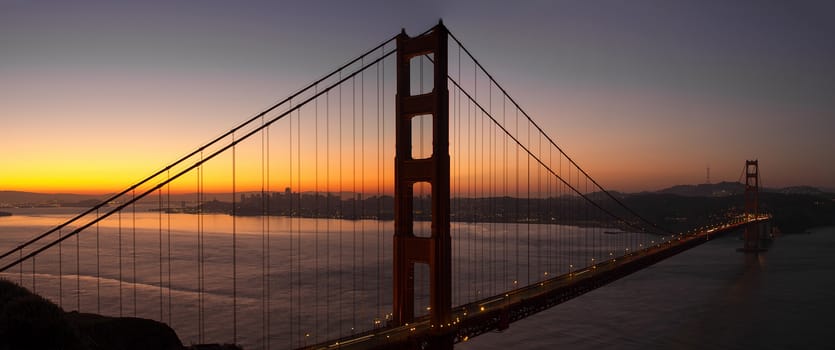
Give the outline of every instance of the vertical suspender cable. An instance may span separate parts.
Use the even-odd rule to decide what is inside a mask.
[[[201,184],[203,168],[202,163],[197,169],[196,189],[197,197],[197,237],[196,241],[197,247],[197,254],[198,304],[198,318],[197,322],[198,334],[198,341],[202,343],[203,342],[202,323],[202,277],[202,247],[201,243],[202,227],[202,214],[203,206],[202,201]],[[203,154],[201,151],[200,156],[201,163],[203,158]]]
[[[266,168],[265,172],[266,192],[265,204],[266,206],[265,210],[266,216],[264,219],[266,223],[266,255],[264,264],[266,268],[265,295],[266,302],[265,313],[266,321],[265,344],[266,349],[270,349],[271,313],[271,267],[270,263],[271,253],[271,229],[270,225],[272,216],[271,207],[272,193],[270,183],[270,126],[265,129],[266,146],[265,147]]]
[[[198,332],[198,342],[202,342],[202,336],[200,324],[201,323],[200,306],[201,298],[202,296],[200,292],[201,264],[200,240],[201,224],[200,220],[202,208],[200,190],[200,182],[202,169],[202,165],[195,170],[196,177],[195,178],[195,212],[197,233],[195,242],[196,250],[196,257],[195,255],[197,274],[197,295],[198,301],[197,310],[198,316],[196,324]],[[202,160],[202,151],[200,157]]]
[[[314,239],[314,262],[313,277],[314,281],[313,316],[313,333],[314,341],[318,342],[319,333],[317,328],[319,325],[319,273],[319,217],[320,217],[318,200],[319,196],[319,147],[318,138],[319,134],[318,121],[319,116],[318,111],[319,99],[314,100],[314,116],[313,120],[314,138],[314,161],[313,165],[314,179],[314,185],[313,208],[312,212],[314,228],[313,241]],[[318,93],[318,86],[314,86],[314,93]]]
[[[381,186],[385,187],[386,169],[387,170],[384,150],[386,137],[385,121],[386,117],[385,108],[385,103],[386,99],[385,92],[385,59],[380,62],[381,75],[380,102],[381,107],[380,116],[380,127],[382,131],[382,136],[380,139],[381,147],[379,148],[381,153]],[[383,248],[385,231],[383,228],[380,233],[380,242],[378,245],[378,268],[379,280],[378,285],[379,293],[378,302],[378,307],[382,308],[382,288],[383,276],[382,272],[383,254]],[[385,190],[381,190],[380,196],[382,201],[382,196]],[[381,56],[384,56],[384,50],[381,48]],[[384,227],[385,223],[381,220],[380,225]],[[378,310],[378,314],[382,314],[382,310]]]
[[[527,185],[527,191],[526,208],[527,212],[526,217],[527,246],[527,281],[526,285],[531,285],[531,220],[530,222],[531,214],[531,169],[530,165],[531,157],[529,154],[527,157],[527,169],[526,173],[527,179],[526,183]],[[528,123],[528,130],[527,141],[530,145],[531,136],[530,135],[530,123]]]
[[[168,323],[172,325],[172,277],[171,254],[172,247],[171,238],[171,207],[170,184],[170,180],[166,185],[166,206],[168,209],[166,214],[167,222],[167,246],[166,253],[167,251],[168,285]],[[167,179],[170,179],[170,170],[167,170]]]
[[[199,238],[200,250],[200,305],[201,325],[200,325],[204,339],[206,342],[209,335],[206,330],[206,325],[208,316],[206,310],[207,289],[206,285],[207,279],[207,274],[206,269],[207,265],[206,260],[207,256],[206,249],[206,229],[205,216],[208,212],[204,209],[201,209],[201,215],[200,220],[201,226],[201,230]],[[206,172],[204,168],[200,178],[200,190],[201,202],[205,207],[206,201],[205,184]]]
[[[454,175],[451,180],[451,188],[454,188],[457,199],[452,200],[452,209],[455,213],[455,217],[460,216],[462,195],[461,188],[461,179],[462,175],[461,166],[461,146],[460,137],[461,131],[460,94],[459,89],[453,86],[454,90],[453,98],[452,119],[455,137],[452,141],[454,145],[453,161],[454,169]],[[454,279],[455,285],[456,301],[456,305],[464,303],[462,299],[462,283],[463,277],[462,273],[463,257],[461,251],[462,243],[462,233],[460,224],[453,225],[453,234],[452,239],[455,249],[455,255],[456,261],[454,261],[455,275]],[[460,54],[458,60],[458,71],[457,73],[460,79]]]
[[[159,292],[159,309],[160,311],[159,320],[163,321],[164,308],[163,305],[164,301],[163,288],[163,271],[164,269],[163,258],[163,202],[162,189],[160,188],[158,191],[158,206],[159,236],[158,234],[159,242],[159,282],[158,286]]]
[[[364,81],[365,69],[360,74],[360,136],[360,194],[361,198],[360,205],[361,206],[360,213],[360,236],[361,242],[360,246],[361,250],[360,257],[361,261],[360,273],[361,281],[360,285],[364,293],[366,288],[365,253],[365,222],[364,218],[365,212],[365,151],[365,116]],[[361,60],[361,65],[364,66],[364,57]]]
[[[460,203],[462,198],[461,191],[461,178],[462,174],[461,169],[461,150],[460,133],[461,135],[460,91],[457,87],[453,86],[454,90],[453,97],[453,124],[455,137],[452,141],[454,144],[454,151],[453,156],[455,161],[453,163],[455,170],[451,180],[451,187],[455,189],[455,193],[457,200],[452,200],[452,210],[454,210],[456,215],[460,215],[461,207]],[[455,256],[458,260],[454,262],[455,274],[455,290],[457,299],[456,304],[463,304],[462,297],[462,282],[463,277],[462,272],[463,258],[461,253],[462,239],[461,224],[456,224],[453,228],[453,232],[452,241],[455,246]],[[457,75],[460,82],[460,50],[459,48],[458,58]]]
[[[491,269],[493,275],[491,279],[492,294],[495,295],[497,290],[501,293],[502,289],[497,289],[498,275],[498,270],[497,263],[498,255],[497,251],[498,247],[497,233],[498,225],[496,217],[498,210],[497,203],[498,197],[498,166],[497,162],[498,156],[498,145],[497,129],[495,124],[490,123],[490,146],[491,154],[490,165],[491,185],[491,208],[490,212],[493,217],[491,221]],[[490,101],[492,115],[492,84],[491,87],[491,103]]]
[[[136,255],[136,202],[134,201],[132,205],[132,257],[133,279],[133,316],[136,317],[137,311],[137,278]],[[132,196],[135,201],[136,196],[134,189]]]
[[[353,198],[352,202],[353,206],[352,210],[353,240],[353,253],[352,258],[353,262],[352,269],[352,292],[352,335],[356,330],[356,291],[357,285],[356,281],[357,267],[357,221],[359,218],[357,214],[357,189],[356,182],[357,178],[356,165],[357,165],[356,158],[357,155],[356,146],[357,141],[356,136],[356,81],[355,76],[351,77],[352,83],[352,140],[353,150],[352,157],[353,161],[352,170],[352,181],[353,185],[352,194]]]
[[[582,235],[586,238],[586,244],[584,248],[586,252],[586,265],[590,262],[594,266],[594,258],[592,257],[590,261],[588,256],[589,252],[594,256],[594,238],[592,235],[592,245],[590,250],[589,247],[589,231],[588,227],[582,231],[586,232]],[[591,209],[587,203],[583,206],[587,209],[584,211],[585,221],[588,222],[589,216],[589,209]],[[586,184],[586,188],[585,192],[587,196],[589,193],[589,180],[588,176],[583,176],[583,181],[584,179]],[[577,176],[581,175],[578,172]]]
[[[473,177],[472,220],[472,227],[474,231],[475,254],[476,258],[475,274],[476,278],[474,286],[477,299],[481,299],[481,288],[480,283],[484,278],[483,250],[484,246],[481,236],[480,230],[478,229],[476,213],[478,209],[479,180],[478,157],[484,153],[479,151],[478,142],[478,133],[479,117],[484,115],[477,109],[478,77],[477,67],[473,67],[474,90],[473,111],[472,150],[471,154],[473,167],[472,179]]]
[[[119,294],[119,316],[122,317],[123,315],[123,309],[122,286],[122,274],[123,276],[122,269],[122,222],[121,215],[122,211],[121,210],[117,213],[118,219],[118,264],[119,276],[118,280]]]
[[[554,199],[553,198],[555,189],[552,188],[552,179],[548,176],[547,191],[547,199],[548,203],[547,208],[547,214],[546,218],[547,222],[550,252],[549,251],[548,266],[548,272],[556,275],[560,275],[555,270],[557,255],[557,248],[556,244],[557,240],[555,229],[556,229],[554,221],[551,219],[555,217],[553,210]],[[549,158],[549,166],[553,167],[552,150],[554,149],[548,144]]]
[[[503,136],[504,141],[503,146],[502,158],[504,166],[503,181],[503,201],[502,205],[503,209],[503,244],[504,246],[502,250],[503,254],[503,263],[504,267],[502,285],[503,286],[509,282],[508,273],[508,242],[509,228],[508,221],[510,220],[509,213],[510,204],[508,198],[509,198],[508,177],[509,174],[508,169],[509,165],[508,156],[508,140],[507,136]],[[502,104],[502,126],[507,128],[506,117],[506,99],[503,95]],[[459,47],[459,56],[460,54],[460,45]]]
[[[474,201],[477,211],[482,204],[484,196],[484,172],[481,168],[484,163],[484,144],[479,145],[479,141],[482,137],[474,137],[474,171],[481,176],[475,176],[476,186],[476,195]],[[483,281],[487,280],[485,269],[486,262],[485,251],[485,247],[488,243],[483,234],[482,225],[477,224],[478,217],[474,215],[473,219],[478,235],[478,245],[479,265],[479,277],[478,298],[480,299],[484,297],[483,293],[486,293],[483,287]],[[484,135],[484,111],[476,111],[474,117],[474,135]]]
[[[59,241],[58,246],[58,274],[57,278],[58,280],[59,302],[59,307],[63,307],[63,293],[62,282],[63,278],[62,265],[62,245],[60,240],[62,236],[62,232],[60,228],[58,231],[58,237]]]
[[[377,159],[378,161],[377,167],[378,171],[377,180],[377,226],[378,230],[377,235],[377,300],[376,304],[377,308],[376,317],[380,319],[382,312],[381,298],[382,292],[382,238],[383,232],[382,227],[383,223],[382,210],[382,182],[384,177],[383,160],[384,136],[380,134],[384,126],[384,120],[381,113],[381,104],[384,98],[381,94],[381,79],[384,79],[384,60],[377,65],[377,75],[376,79],[377,87],[376,97],[377,107],[376,111],[377,117],[377,138],[378,144],[377,151],[378,155]],[[384,52],[384,48],[381,48],[381,57]]]
[[[503,290],[497,288],[498,277],[497,258],[498,260],[497,251],[497,234],[498,225],[496,215],[498,210],[497,206],[498,190],[497,181],[498,183],[497,146],[497,132],[496,125],[488,121],[489,137],[489,145],[490,155],[489,160],[490,196],[490,214],[493,216],[490,221],[490,233],[491,237],[490,260],[492,274],[490,283],[492,296]],[[493,115],[492,104],[492,84],[490,84],[490,115]]]
[[[81,273],[80,268],[80,239],[78,234],[75,235],[76,241],[76,302],[77,300],[76,310],[80,312],[81,311],[80,304],[81,297],[80,278]]]
[[[468,289],[470,293],[470,300],[475,300],[476,296],[475,292],[476,286],[475,272],[477,271],[476,266],[477,261],[475,257],[475,238],[473,221],[474,209],[474,194],[473,175],[475,172],[473,168],[473,148],[471,144],[473,130],[472,130],[471,107],[471,102],[468,98],[467,111],[467,197],[469,214],[468,219],[469,238],[467,242],[469,254],[468,260],[470,268],[471,276],[469,282],[470,285]]]
[[[382,236],[382,204],[381,199],[382,197],[380,181],[382,181],[382,155],[381,151],[383,143],[380,133],[380,124],[383,122],[380,119],[380,71],[381,63],[377,64],[377,74],[374,80],[377,84],[377,91],[374,93],[377,118],[377,149],[377,247],[377,298],[377,311],[374,315],[375,322],[380,320],[380,311],[382,308],[380,297],[381,297],[382,269],[381,255],[382,249],[380,245]]]
[[[314,232],[313,237],[314,243],[313,250],[314,263],[313,272],[314,300],[312,303],[314,306],[313,325],[308,333],[311,341],[317,343],[322,332],[319,324],[321,320],[319,313],[321,300],[320,287],[321,280],[320,275],[322,273],[320,262],[321,257],[320,250],[321,240],[321,235],[319,226],[322,213],[320,209],[321,205],[319,198],[321,194],[319,174],[320,166],[319,124],[319,98],[314,101],[314,108],[313,127],[314,131],[313,148],[314,155],[313,162],[313,207],[309,215],[317,219],[313,221]]]
[[[559,219],[557,228],[558,246],[558,264],[560,272],[564,268],[568,268],[567,263],[568,259],[566,250],[567,244],[567,235],[565,231],[565,199],[563,193],[564,184],[560,182],[557,182],[557,203],[558,207],[556,213]],[[558,154],[559,172],[559,176],[563,177],[562,168],[562,154]]]
[[[331,198],[330,177],[330,132],[329,107],[330,103],[329,98],[330,90],[325,94],[325,172],[325,211],[322,217],[326,218],[325,223],[325,254],[326,260],[325,269],[326,273],[325,286],[325,292],[326,312],[330,313],[331,309],[330,302],[331,291],[330,282],[330,274],[331,270],[330,261],[330,224],[332,216],[330,205]],[[330,331],[330,325],[329,318],[325,317],[325,328],[324,339],[328,339],[332,338]]]
[[[542,276],[541,272],[542,264],[542,234],[541,229],[543,224],[542,221],[541,211],[547,207],[541,206],[537,208],[538,214],[537,213],[536,234],[536,239],[535,243],[537,248],[537,280],[540,280]],[[537,180],[536,203],[542,203],[542,192],[541,183],[542,167],[538,165]],[[539,134],[539,138],[537,154],[537,157],[543,157],[542,151],[541,134]]]
[[[566,199],[569,201],[566,207],[566,217],[569,224],[566,228],[569,236],[568,244],[569,268],[572,273],[574,270],[574,266],[577,262],[577,254],[575,250],[578,241],[577,236],[578,233],[574,217],[576,202],[574,196],[576,195],[570,191],[572,175],[571,166],[570,162],[567,162],[566,166],[566,170],[568,177],[568,184],[565,184],[564,191],[566,195]]]
[[[489,176],[488,172],[489,168],[486,157],[489,137],[482,137],[480,146],[477,145],[476,149],[482,150],[478,152],[481,158],[479,170],[481,173],[480,179],[481,181],[479,195],[479,201],[483,210],[489,209],[489,205],[484,202],[489,193]],[[490,234],[484,230],[489,229],[489,225],[481,224],[479,227],[481,247],[481,260],[482,276],[481,280],[482,286],[482,298],[488,293],[488,286],[483,284],[489,281],[489,276],[490,272],[489,263]],[[479,116],[480,130],[476,130],[480,135],[485,136],[487,135],[485,128],[486,122],[485,111],[480,111]]]
[[[101,315],[101,286],[100,263],[100,227],[97,219],[95,231],[96,233],[96,269],[97,305],[97,313]],[[96,212],[96,216],[98,220],[99,214],[99,210],[97,207]]]
[[[293,174],[293,157],[294,153],[293,140],[293,113],[291,113],[289,119],[288,136],[287,138],[289,142],[288,148],[289,152],[289,157],[288,175],[290,191],[286,193],[289,197],[289,213],[290,217],[288,221],[289,230],[289,245],[290,251],[288,255],[290,262],[289,266],[290,268],[290,301],[289,305],[290,335],[288,338],[291,348],[295,347],[293,345],[296,333],[294,330],[294,311],[297,312],[294,307],[295,306],[294,299],[295,290],[294,275],[294,256],[293,218],[296,214],[294,210],[294,195],[292,191],[293,182],[294,178]],[[292,108],[292,100],[290,105]]]
[[[569,235],[569,265],[572,272],[579,266],[578,261],[579,252],[576,251],[579,240],[579,231],[576,222],[576,212],[577,200],[575,200],[576,194],[570,191],[570,187],[577,188],[576,185],[571,183],[572,176],[571,163],[567,161],[566,170],[569,180],[564,189],[566,194],[566,197],[569,201],[566,209],[569,225],[567,228]]]
[[[382,72],[381,81],[381,130],[382,128],[381,151],[385,149],[386,131],[386,107],[385,103],[386,99],[385,92],[386,91],[385,84],[385,59],[380,62]],[[381,154],[382,168],[382,180],[383,186],[385,186],[386,172],[387,167],[385,153]],[[384,258],[383,245],[385,241],[385,238],[381,236],[386,233],[384,229],[381,233],[380,262],[382,265],[382,259]],[[381,269],[381,285],[382,283],[383,274]],[[386,225],[382,221],[380,225]],[[385,54],[381,51],[381,56]],[[390,285],[393,283],[388,283],[385,285]]]
[[[520,247],[519,224],[520,213],[518,205],[521,201],[520,179],[521,175],[520,172],[521,170],[519,162],[519,146],[517,142],[516,148],[515,159],[516,166],[515,168],[516,174],[515,178],[516,182],[516,197],[514,200],[517,204],[515,209],[514,224],[514,228],[516,241],[515,248],[515,274],[513,284],[514,290],[518,285],[520,269],[519,252]],[[518,107],[515,111],[515,127],[514,129],[517,133],[519,129],[518,122],[519,118],[518,113]]]
[[[585,237],[584,231],[580,225],[581,212],[583,209],[584,203],[580,200],[580,196],[582,189],[579,176],[580,175],[578,170],[575,177],[576,183],[576,188],[579,193],[576,197],[573,208],[574,212],[572,215],[574,219],[574,228],[579,236],[578,236],[576,241],[578,246],[577,249],[581,249],[585,247],[584,241]],[[575,264],[580,268],[587,266],[585,252],[585,248],[581,251],[577,251],[575,255]],[[577,169],[575,165],[575,169]]]
[[[305,340],[301,333],[301,307],[302,289],[301,272],[302,250],[301,240],[302,238],[301,230],[302,220],[302,192],[301,171],[302,167],[301,148],[301,108],[298,108],[297,129],[296,139],[297,145],[296,149],[297,155],[297,177],[296,175],[298,190],[297,211],[297,225],[296,232],[298,235],[296,242],[297,248],[298,259],[296,259],[296,269],[298,285],[296,289],[298,294],[296,300],[298,304],[296,317],[297,319],[297,326],[299,330],[300,343]]]
[[[261,316],[262,346],[268,349],[267,342],[266,313],[267,313],[266,296],[267,283],[266,282],[266,268],[265,264],[266,258],[266,225],[269,218],[267,215],[266,207],[267,193],[265,187],[265,137],[268,129],[263,129],[264,125],[264,120],[262,116],[261,123],[262,129],[260,133],[261,139],[260,156],[261,166],[260,173],[261,177],[260,200],[261,242],[261,264],[260,268],[261,280]]]
[[[345,217],[343,195],[343,171],[344,173],[342,152],[343,150],[343,135],[344,131],[342,123],[342,111],[343,107],[342,100],[342,88],[343,84],[340,84],[338,91],[338,117],[339,143],[338,150],[339,154],[338,159],[339,172],[338,179],[339,184],[338,188],[339,194],[339,211],[338,244],[339,248],[338,261],[338,265],[342,270],[343,266],[343,254],[344,254],[342,241],[343,235],[343,221]],[[338,306],[339,334],[342,335],[344,330],[343,317],[342,313],[344,309],[343,300],[344,293],[342,284],[343,274],[340,272],[338,276]],[[340,69],[339,76],[339,80],[341,81],[342,74]]]
[[[236,180],[236,150],[235,137],[233,132],[232,138],[233,142],[232,153],[232,242],[233,254],[232,258],[233,268],[232,274],[233,290],[233,305],[232,309],[233,313],[233,343],[237,343],[237,224],[237,204],[236,199],[237,195]]]

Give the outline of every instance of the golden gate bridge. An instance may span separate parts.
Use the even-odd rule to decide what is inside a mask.
[[[447,349],[487,331],[507,329],[513,322],[583,294],[723,234],[744,229],[744,251],[761,251],[760,239],[771,218],[758,209],[759,174],[757,161],[746,162],[745,210],[683,232],[672,232],[646,219],[597,182],[549,136],[442,23],[413,38],[402,31],[293,94],[78,215],[30,239],[6,247],[0,259],[2,276],[49,298],[68,310],[156,319],[173,327],[184,340],[194,343],[236,343],[248,348],[370,349],[399,348]]]

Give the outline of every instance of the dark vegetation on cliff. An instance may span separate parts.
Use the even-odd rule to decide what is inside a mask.
[[[52,349],[81,350],[130,350],[149,349],[168,350],[199,349],[203,350],[226,349],[232,350],[240,348],[230,345],[195,345],[185,348],[172,328],[163,323],[147,319],[127,317],[110,317],[93,314],[73,312],[66,312],[50,301],[8,280],[0,279],[0,350],[31,350]]]

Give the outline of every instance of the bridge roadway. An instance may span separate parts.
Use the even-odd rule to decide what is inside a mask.
[[[455,342],[466,341],[473,337],[490,331],[507,329],[511,323],[586,293],[686,250],[702,244],[719,235],[733,231],[753,223],[770,220],[768,216],[740,217],[729,223],[703,228],[697,232],[679,234],[652,244],[644,249],[609,259],[581,269],[495,296],[453,308],[452,313],[452,321],[447,325],[431,325],[428,316],[421,317],[411,323],[400,326],[380,328],[325,343],[309,346],[303,349],[429,349],[432,338],[440,335],[453,337]]]

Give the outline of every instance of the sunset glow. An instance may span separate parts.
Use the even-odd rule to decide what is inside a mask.
[[[831,17],[811,4],[793,6],[796,17],[774,15],[768,7],[720,6],[715,13],[685,3],[644,12],[621,3],[610,6],[547,4],[509,9],[499,4],[485,4],[482,16],[474,16],[465,3],[429,5],[418,11],[396,11],[394,3],[372,7],[361,22],[344,18],[346,4],[335,4],[324,10],[301,2],[290,11],[263,1],[247,9],[218,6],[171,7],[158,1],[139,4],[43,3],[35,1],[0,4],[0,40],[3,54],[0,63],[0,120],[2,124],[0,190],[47,192],[108,193],[119,191],[257,113],[403,27],[412,34],[443,17],[453,32],[464,38],[500,83],[566,152],[607,188],[622,191],[654,190],[678,184],[705,182],[706,167],[710,167],[713,181],[736,181],[744,159],[760,158],[768,186],[810,185],[835,188],[835,166],[824,161],[835,148],[832,87],[835,52],[826,33],[831,33]],[[337,191],[358,187],[357,191],[390,193],[393,173],[393,135],[376,129],[381,119],[389,131],[393,123],[393,65],[387,65],[378,81],[374,71],[356,79],[362,88],[333,91],[319,106],[319,122],[333,127],[316,135],[294,132],[287,123],[274,125],[270,132],[270,190]],[[259,136],[239,149],[236,190],[253,191],[262,189]],[[230,191],[231,161],[226,155],[208,164],[204,184],[206,191]],[[350,112],[363,107],[366,124],[349,125]],[[493,18],[513,17],[511,25],[493,26]],[[340,92],[344,126],[336,123]],[[463,166],[452,177],[478,172]],[[175,185],[188,192],[188,177]],[[365,138],[361,144],[348,143],[359,134]],[[388,91],[376,96],[379,81]]]

